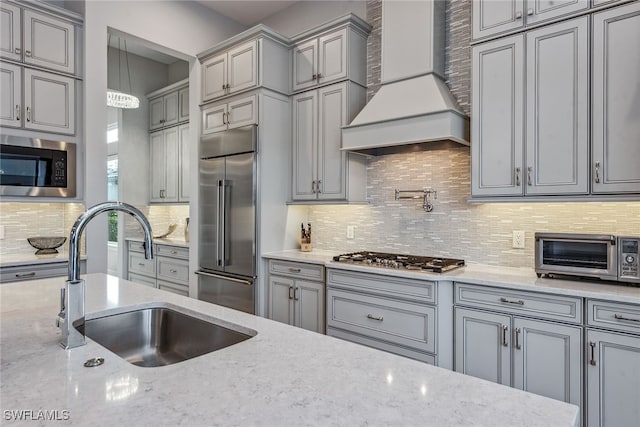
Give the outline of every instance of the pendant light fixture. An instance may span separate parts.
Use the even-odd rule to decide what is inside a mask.
[[[107,89],[107,106],[126,109],[134,109],[139,107],[139,99],[135,96],[129,93]],[[126,43],[124,39],[124,49],[129,86],[129,92],[132,92],[128,55]],[[120,38],[118,38],[118,88],[122,89],[120,80],[121,72],[121,64],[120,60],[122,52],[120,46]],[[111,48],[111,34],[109,34],[108,41],[108,48]]]

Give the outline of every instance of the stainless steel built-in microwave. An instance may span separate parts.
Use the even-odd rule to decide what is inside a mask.
[[[623,237],[608,235],[550,233],[535,233],[535,270],[539,277],[543,275],[550,276],[573,276],[597,278],[604,280],[634,283],[640,283],[640,237]]]
[[[0,144],[0,196],[59,197],[76,197],[76,144],[62,141],[55,141],[32,138],[3,135]]]

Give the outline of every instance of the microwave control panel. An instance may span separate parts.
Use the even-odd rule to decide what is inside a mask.
[[[640,272],[639,268],[640,260],[640,238],[627,238],[621,237],[619,240],[619,279],[627,281],[640,282]]]

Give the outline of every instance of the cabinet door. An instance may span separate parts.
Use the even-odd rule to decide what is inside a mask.
[[[588,16],[544,27],[526,34],[527,46],[526,139],[526,170],[523,177],[526,182],[525,193],[537,195],[582,194],[588,193],[588,47]]]
[[[22,53],[21,34],[21,13],[20,8],[14,5],[2,2],[0,5],[0,55],[1,57],[18,61],[21,60]]]
[[[24,72],[25,128],[35,130],[68,134],[75,134],[75,79],[61,76],[41,71],[25,68]]]
[[[178,93],[178,104],[179,102],[178,111],[178,122],[189,121],[189,88],[187,87],[182,89]]]
[[[202,102],[222,96],[226,94],[225,86],[227,82],[227,54],[224,53],[206,60],[201,66],[202,78]]]
[[[164,101],[162,97],[160,97],[149,101],[150,127],[149,125],[150,130],[158,129],[164,126],[164,120],[165,116],[164,109]]]
[[[454,340],[455,364],[455,371],[505,385],[511,386],[511,374],[509,334],[509,328],[511,321],[511,316],[467,309],[455,308],[455,336]]]
[[[173,127],[163,130],[165,147],[165,161],[166,165],[165,174],[165,186],[163,196],[163,202],[178,202],[179,174],[179,148],[178,127]]]
[[[582,406],[582,328],[577,326],[570,326],[542,321],[514,318],[512,334],[513,362],[513,387],[558,400]]]
[[[347,74],[347,30],[343,29],[320,37],[318,41],[318,69],[317,80],[319,84],[341,79],[346,78]]]
[[[319,105],[317,161],[318,168],[316,188],[319,199],[346,199],[346,152],[341,150],[342,135],[341,128],[347,124],[346,94],[347,90],[346,83],[335,84],[318,90],[318,101]]]
[[[586,365],[587,387],[587,427],[614,426],[636,426],[640,417],[640,355],[640,337],[609,332],[587,329],[587,361]]]
[[[534,24],[545,20],[550,19],[584,10],[589,8],[589,0],[536,0],[534,1],[528,0],[526,12],[527,16],[526,20],[528,25]]]
[[[24,13],[24,62],[30,64],[72,74],[75,70],[75,62],[74,58],[75,48],[75,37],[73,24],[25,8]]]
[[[253,40],[228,51],[228,82],[229,86],[228,93],[232,94],[252,87],[257,86],[258,81],[257,78],[258,74],[257,57],[257,41]]]
[[[318,40],[316,39],[296,44],[293,50],[293,92],[314,86],[317,83],[315,78],[317,73],[318,67],[317,60],[318,62]]]
[[[164,131],[159,131],[154,133],[150,134],[150,166],[151,178],[150,189],[151,191],[150,202],[163,202],[163,196],[165,188],[166,164],[166,151],[164,141]]]
[[[202,110],[202,134],[206,134],[218,132],[227,129],[227,124],[226,120],[227,112],[227,103],[217,105],[208,107]]]
[[[640,192],[640,169],[638,159],[640,159],[640,129],[639,125],[640,107],[638,100],[638,77],[640,73],[640,2],[636,2],[599,13],[593,14],[592,128],[592,173],[593,193],[619,193]]]
[[[472,196],[523,195],[523,170],[523,96],[524,90],[523,73],[524,47],[523,36],[517,35],[473,47],[472,120]]]
[[[318,91],[308,91],[292,97],[293,116],[292,121],[293,128],[292,167],[293,174],[292,181],[292,200],[312,200],[317,198],[316,193],[317,159],[317,121]]]
[[[228,103],[227,110],[228,112],[226,121],[229,129],[236,128],[257,123],[257,99],[255,95],[234,101]]]
[[[304,329],[320,333],[324,333],[325,325],[325,316],[324,303],[325,299],[324,284],[317,282],[312,282],[296,280],[294,290],[294,298],[295,312],[294,325]]]
[[[164,112],[164,120],[163,125],[168,126],[173,125],[178,123],[179,109],[179,101],[178,92],[174,92],[163,96]]]
[[[190,166],[189,124],[185,124],[178,127],[179,146],[179,187],[178,200],[182,202],[189,201],[190,195]]]
[[[294,290],[294,283],[293,279],[277,276],[269,276],[269,318],[273,320],[292,325],[294,324],[294,302],[293,298]]]
[[[474,39],[488,36],[502,32],[523,27],[524,23],[523,15],[524,11],[524,0],[474,0],[472,3],[472,14],[473,36]]]
[[[0,126],[20,127],[21,123],[22,112],[21,97],[22,82],[21,77],[21,67],[11,64],[3,62],[0,66]]]

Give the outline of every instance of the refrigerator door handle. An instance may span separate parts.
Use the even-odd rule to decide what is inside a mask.
[[[195,274],[205,276],[223,279],[226,280],[242,284],[249,286],[250,286],[254,285],[252,281],[248,280],[239,279],[227,276],[220,275],[212,273],[202,271],[198,270],[199,271],[195,271]]]
[[[228,183],[226,179],[222,179],[221,182],[221,204],[219,205],[221,210],[221,232],[219,235],[220,241],[220,245],[222,249],[221,254],[222,266],[227,267],[226,250],[226,230],[227,226],[226,221],[227,212],[226,201],[226,187]]]
[[[217,265],[222,267],[222,260],[225,259],[221,255],[220,241],[221,239],[221,215],[223,212],[221,201],[221,197],[222,191],[221,189],[222,185],[222,180],[217,180],[217,194],[218,208],[216,214],[216,236],[217,238],[216,243]]]

